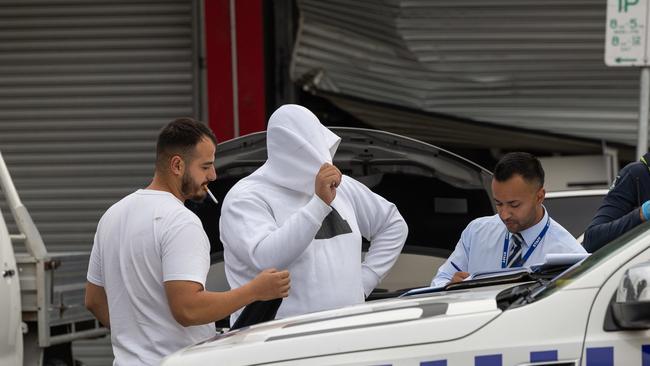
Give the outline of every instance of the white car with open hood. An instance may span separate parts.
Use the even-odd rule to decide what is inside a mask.
[[[374,301],[361,305],[267,322],[225,333],[175,353],[164,360],[163,366],[216,364],[225,365],[413,365],[442,366],[469,365],[484,366],[507,365],[648,365],[650,361],[650,274],[650,226],[642,225],[550,280],[531,276],[528,281],[509,283],[508,278],[479,280],[446,291]]]
[[[162,365],[369,365],[484,366],[507,365],[650,365],[650,291],[645,288],[650,281],[650,226],[643,224],[566,271],[510,274],[504,277],[477,279],[449,286],[443,291],[398,297],[407,287],[426,286],[435,272],[436,265],[447,257],[464,227],[472,218],[493,213],[489,189],[490,175],[486,170],[460,157],[422,142],[383,132],[354,129],[334,129],[343,140],[334,161],[345,173],[354,177],[395,203],[409,223],[409,237],[397,264],[369,300],[364,304],[267,322],[223,333],[167,357]],[[236,181],[261,165],[266,155],[263,134],[255,134],[220,144],[216,163],[221,179],[211,183],[210,188],[220,199]],[[214,223],[218,219],[219,207],[208,202],[191,208],[202,218],[211,240],[215,277],[223,279],[221,249]]]

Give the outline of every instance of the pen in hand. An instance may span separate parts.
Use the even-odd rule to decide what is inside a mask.
[[[470,278],[471,276],[468,272],[461,270],[459,266],[454,263],[453,261],[449,261],[451,264],[457,271],[453,276],[450,282],[451,283],[455,283],[463,281]]]
[[[464,272],[452,261],[450,261],[451,265],[459,272]]]

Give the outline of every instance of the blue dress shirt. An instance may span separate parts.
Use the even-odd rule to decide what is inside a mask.
[[[431,286],[437,287],[446,285],[458,270],[450,263],[452,262],[463,271],[471,273],[500,269],[503,252],[504,241],[507,229],[498,215],[483,217],[471,221],[462,233],[459,241],[450,257],[439,268],[436,276],[432,281]],[[550,218],[550,227],[538,245],[523,265],[524,267],[543,262],[546,253],[585,253],[584,249],[569,232],[554,220]],[[524,242],[522,246],[522,258],[544,228],[549,217],[548,212],[544,208],[544,217],[535,225],[521,232]]]

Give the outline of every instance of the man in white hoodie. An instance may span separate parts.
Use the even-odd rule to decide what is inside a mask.
[[[292,277],[292,293],[284,300],[277,313],[278,318],[362,303],[395,263],[407,237],[408,227],[395,206],[352,178],[344,175],[331,163],[341,139],[321,124],[316,116],[306,108],[296,105],[284,105],[274,112],[269,121],[267,131],[267,144],[268,158],[264,165],[247,177],[239,181],[226,195],[222,208],[220,223],[221,240],[224,245],[224,258],[226,275],[231,288],[236,288],[251,280],[261,269],[270,267],[289,270]],[[370,241],[370,249],[362,261],[362,236]],[[239,313],[231,315],[231,323],[235,321]]]

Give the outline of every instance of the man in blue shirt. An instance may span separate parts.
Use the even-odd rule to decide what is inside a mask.
[[[650,219],[650,169],[648,165],[650,158],[650,153],[646,153],[640,160],[629,164],[620,171],[610,190],[600,206],[585,233],[584,244],[586,250],[592,253],[633,228]]]
[[[542,204],[545,196],[544,181],[544,171],[538,159],[531,154],[520,152],[513,152],[505,155],[496,165],[492,182],[492,191],[497,211],[496,215],[474,219],[463,231],[454,251],[445,263],[441,266],[432,282],[431,286],[443,286],[449,283],[460,282],[476,271],[487,271],[502,268],[527,266],[542,262],[546,253],[585,253],[583,247],[562,226],[552,219]]]

